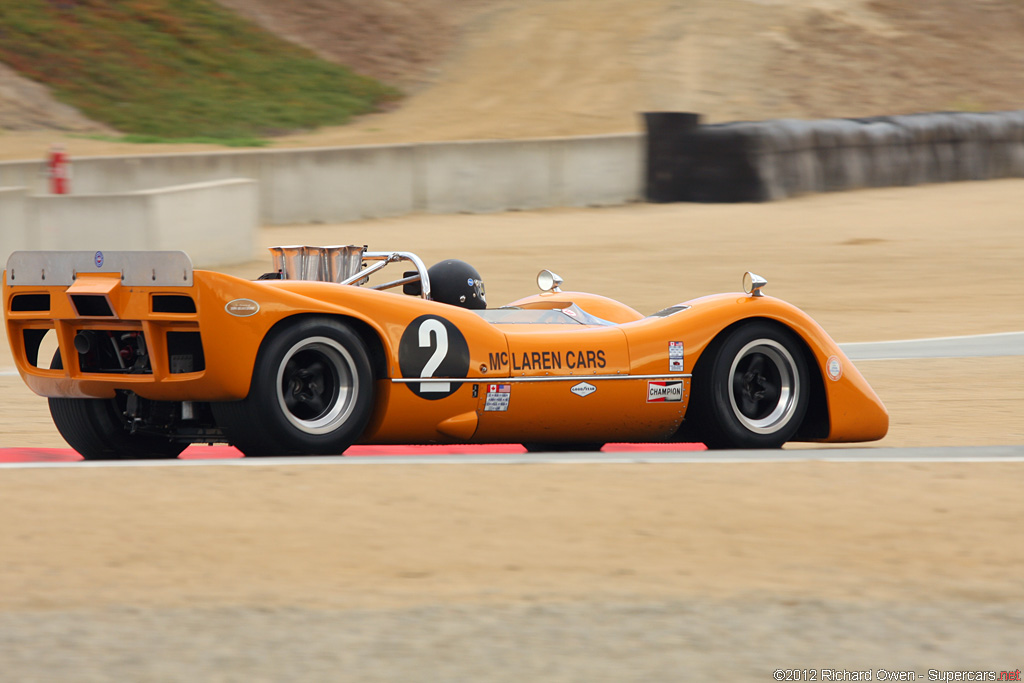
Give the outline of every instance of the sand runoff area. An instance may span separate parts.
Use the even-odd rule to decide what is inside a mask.
[[[1023,464],[893,464],[804,462],[781,464],[123,468],[0,470],[0,668],[10,680],[745,680],[772,681],[775,669],[821,669],[891,671],[1020,669],[1024,626]],[[1024,259],[1024,179],[818,195],[765,205],[654,205],[459,216],[417,216],[335,225],[264,228],[260,245],[352,243],[418,252],[428,264],[448,256],[470,261],[481,271],[493,306],[534,291],[534,275],[545,266],[564,276],[566,289],[596,290],[647,312],[707,293],[738,290],[744,269],[767,277],[767,292],[804,308],[841,343],[1024,330],[1024,289],[1018,281]],[[892,424],[886,447],[1024,444],[1024,356],[858,362],[889,409]],[[0,446],[61,447],[42,400],[24,389],[19,378],[2,375]],[[269,256],[244,254],[228,271],[254,277],[268,267]],[[5,343],[0,366],[13,368]]]

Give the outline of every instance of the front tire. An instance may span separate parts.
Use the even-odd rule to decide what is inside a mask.
[[[373,400],[373,376],[367,351],[360,337],[340,321],[321,318],[305,318],[273,331],[265,341],[258,355],[248,396],[243,401],[210,403],[216,421],[230,441],[247,456],[307,454],[341,454],[361,435],[371,415]]]
[[[795,334],[778,324],[759,320],[741,325],[708,351],[711,355],[709,361],[700,363],[694,378],[693,395],[693,415],[705,443],[710,449],[733,448],[778,448],[795,436],[806,413],[810,394],[809,373],[802,343]]]

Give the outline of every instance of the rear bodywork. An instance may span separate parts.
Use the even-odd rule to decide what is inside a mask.
[[[247,396],[260,347],[271,331],[302,316],[326,316],[347,322],[366,343],[375,376],[374,411],[361,443],[585,442],[699,440],[699,425],[685,425],[694,372],[704,353],[729,329],[751,319],[766,319],[788,328],[801,338],[811,372],[812,403],[797,438],[818,441],[866,441],[884,437],[889,421],[883,405],[861,374],[820,326],[798,308],[772,297],[723,294],[689,300],[648,317],[614,300],[583,292],[546,292],[514,302],[511,309],[477,312],[427,299],[334,282],[286,279],[249,280],[194,268],[181,252],[18,252],[11,256],[4,278],[3,299],[8,338],[19,373],[33,392],[46,397],[109,398],[124,390],[151,401],[197,403],[241,400]],[[55,338],[64,367],[54,369],[39,350],[46,335]],[[216,425],[211,425],[195,441],[217,441]]]

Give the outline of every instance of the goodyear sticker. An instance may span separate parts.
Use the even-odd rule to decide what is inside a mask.
[[[684,372],[684,346],[682,341],[669,341],[669,372]]]
[[[511,384],[490,384],[485,395],[484,411],[498,411],[502,412],[507,411],[510,403]]]
[[[597,390],[597,387],[587,382],[580,382],[569,389],[575,395],[582,397],[588,396]]]

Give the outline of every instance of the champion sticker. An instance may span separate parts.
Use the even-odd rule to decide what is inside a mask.
[[[677,402],[682,402],[683,396],[683,383],[680,379],[679,381],[648,381],[648,391],[647,402],[652,403]]]
[[[828,360],[826,366],[827,373],[831,381],[838,381],[842,376],[842,365],[840,359],[836,356],[831,356]]]
[[[485,399],[484,411],[493,411],[502,412],[507,411],[510,403],[511,388],[511,384],[490,384],[488,387]]]
[[[582,382],[571,387],[570,391],[578,396],[584,397],[589,395],[596,391],[596,386],[586,382]]]
[[[103,266],[104,260],[104,256],[101,250],[94,253],[94,262],[96,267],[99,268]]]
[[[669,372],[684,372],[684,347],[682,341],[669,341]]]

